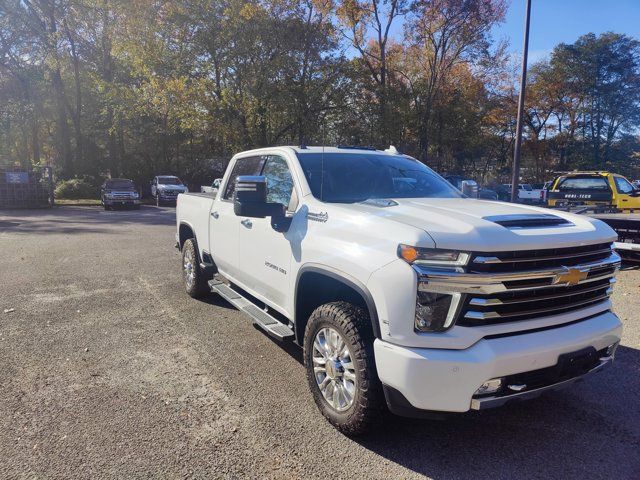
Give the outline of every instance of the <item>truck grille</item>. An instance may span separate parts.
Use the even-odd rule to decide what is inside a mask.
[[[135,193],[133,192],[111,192],[112,197],[115,199],[128,199],[135,198]]]
[[[618,266],[610,242],[588,246],[530,251],[501,252],[486,254],[474,254],[469,264],[469,273],[477,273],[483,276],[496,274],[496,278],[504,277],[501,286],[490,293],[481,291],[465,295],[457,324],[464,326],[476,326],[510,322],[561,314],[601,304],[604,310],[609,309],[608,301]]]
[[[605,259],[611,255],[612,249],[612,243],[604,243],[586,246],[528,251],[517,251],[495,252],[484,254],[475,254],[470,262],[469,271],[475,273],[491,273],[514,272],[561,266],[569,267]]]

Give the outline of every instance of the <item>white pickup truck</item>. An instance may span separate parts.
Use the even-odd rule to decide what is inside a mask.
[[[279,341],[292,340],[302,347],[309,386],[319,409],[332,424],[347,434],[361,434],[381,419],[384,407],[403,416],[424,416],[434,412],[459,412],[494,407],[563,387],[610,364],[623,331],[609,298],[621,258],[611,249],[616,235],[606,224],[590,218],[528,206],[465,198],[457,189],[417,160],[396,152],[342,147],[275,147],[240,153],[233,157],[216,194],[187,193],[178,196],[176,241],[181,253],[186,292],[194,297],[213,291],[244,312],[257,325]]]

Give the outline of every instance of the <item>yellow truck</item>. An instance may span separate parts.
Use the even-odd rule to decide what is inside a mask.
[[[640,209],[640,191],[630,182],[624,176],[604,171],[594,172],[573,172],[557,177],[553,182],[547,194],[548,207],[593,206],[628,212]]]

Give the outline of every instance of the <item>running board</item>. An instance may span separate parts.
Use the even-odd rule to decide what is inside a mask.
[[[294,332],[290,327],[282,323],[268,313],[258,307],[253,303],[238,292],[234,290],[224,283],[214,279],[208,282],[211,291],[218,294],[238,309],[246,314],[252,319],[253,323],[262,329],[271,336],[278,340],[282,341],[294,338]]]

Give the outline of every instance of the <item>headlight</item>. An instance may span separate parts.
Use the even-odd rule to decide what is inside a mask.
[[[184,193],[188,193],[189,191],[188,187],[185,186],[183,194]]]
[[[113,199],[114,197],[115,196],[111,193],[106,193],[105,196],[107,199]]]
[[[419,281],[417,287],[414,327],[416,332],[442,332],[452,327],[454,323],[461,298],[461,294],[457,293],[446,294],[437,292],[429,291],[428,282]],[[416,247],[403,244],[399,244],[397,255],[411,265],[430,266],[440,269],[449,269],[462,272],[464,266],[469,262],[470,253],[450,250]]]
[[[414,327],[417,332],[440,332],[448,329],[453,325],[457,309],[461,298],[461,294],[444,294],[426,291],[422,288],[428,288],[426,283],[419,283],[416,300],[415,319],[415,323]]]
[[[398,247],[397,255],[408,263],[421,265],[452,266],[457,267],[466,265],[470,256],[468,253],[458,251],[417,247],[401,244]]]
[[[137,192],[133,192],[132,195],[133,198],[137,198],[139,197],[139,193]]]

